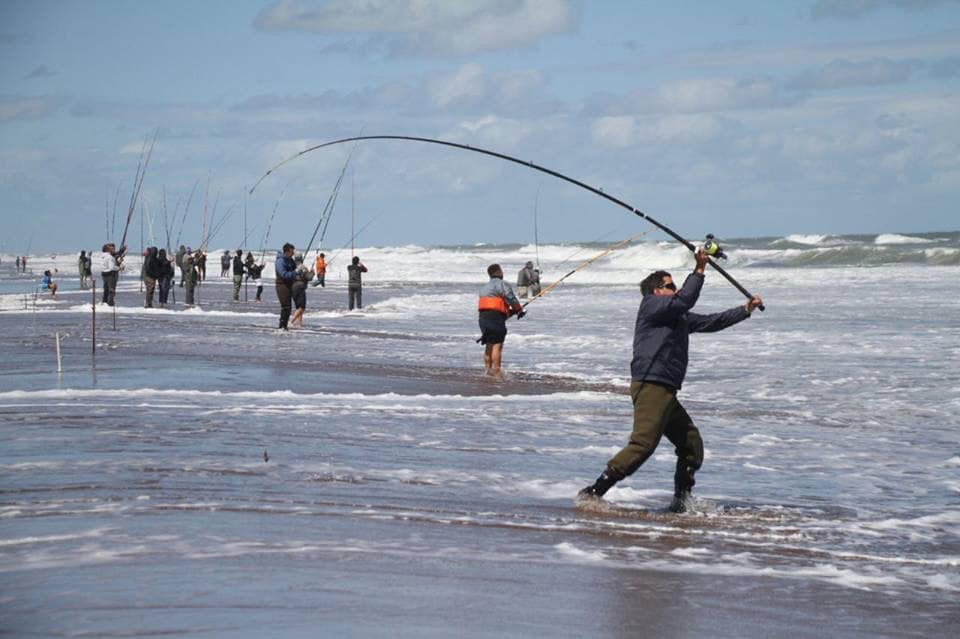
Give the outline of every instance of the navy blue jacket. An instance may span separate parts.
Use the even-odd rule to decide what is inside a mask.
[[[296,264],[293,258],[285,256],[281,251],[277,256],[275,266],[276,279],[282,281],[287,284],[292,284],[296,274]]]
[[[689,334],[697,332],[715,332],[735,324],[751,316],[742,305],[719,313],[703,315],[690,312],[697,301],[704,282],[704,275],[691,273],[680,290],[673,296],[645,295],[639,307],[635,327],[631,373],[632,380],[656,382],[678,391],[685,377],[688,361]]]

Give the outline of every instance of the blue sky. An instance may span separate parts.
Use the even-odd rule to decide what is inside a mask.
[[[3,250],[48,249],[92,248],[120,237],[143,140],[159,128],[159,139],[143,187],[147,236],[164,244],[163,193],[176,236],[185,198],[199,184],[181,234],[182,243],[199,245],[206,191],[208,217],[231,215],[210,244],[230,247],[241,241],[244,204],[251,247],[259,247],[270,212],[284,190],[268,244],[307,241],[349,150],[344,145],[309,154],[277,171],[246,199],[243,193],[272,165],[312,144],[365,132],[441,138],[519,156],[604,189],[691,237],[778,235],[790,233],[916,232],[960,229],[960,2],[953,0],[809,0],[790,2],[581,2],[561,0],[309,0],[189,2],[57,2],[5,0],[0,6],[0,215]],[[642,222],[596,196],[532,171],[472,153],[413,143],[366,142],[357,150],[324,244],[334,248],[350,240],[351,211],[358,227],[376,218],[356,243],[382,245],[533,241],[533,206],[538,193],[540,242],[590,240],[612,232],[625,237],[642,229]]]

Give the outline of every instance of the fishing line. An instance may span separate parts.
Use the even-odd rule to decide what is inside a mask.
[[[521,308],[526,308],[529,304],[545,295],[569,277],[591,264],[600,258],[619,248],[624,246],[652,232],[655,229],[649,229],[641,233],[616,243],[600,253],[583,262],[546,288],[541,291],[531,299],[523,304]]]

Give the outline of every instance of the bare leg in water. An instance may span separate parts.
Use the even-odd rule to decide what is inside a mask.
[[[489,377],[498,379],[502,379],[503,375],[501,369],[502,351],[503,343],[489,344],[485,345],[484,360],[485,374]]]

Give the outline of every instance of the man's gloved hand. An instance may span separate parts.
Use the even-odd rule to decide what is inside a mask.
[[[526,312],[522,310],[521,310],[516,313],[516,317],[519,319],[523,318],[526,314]]]

